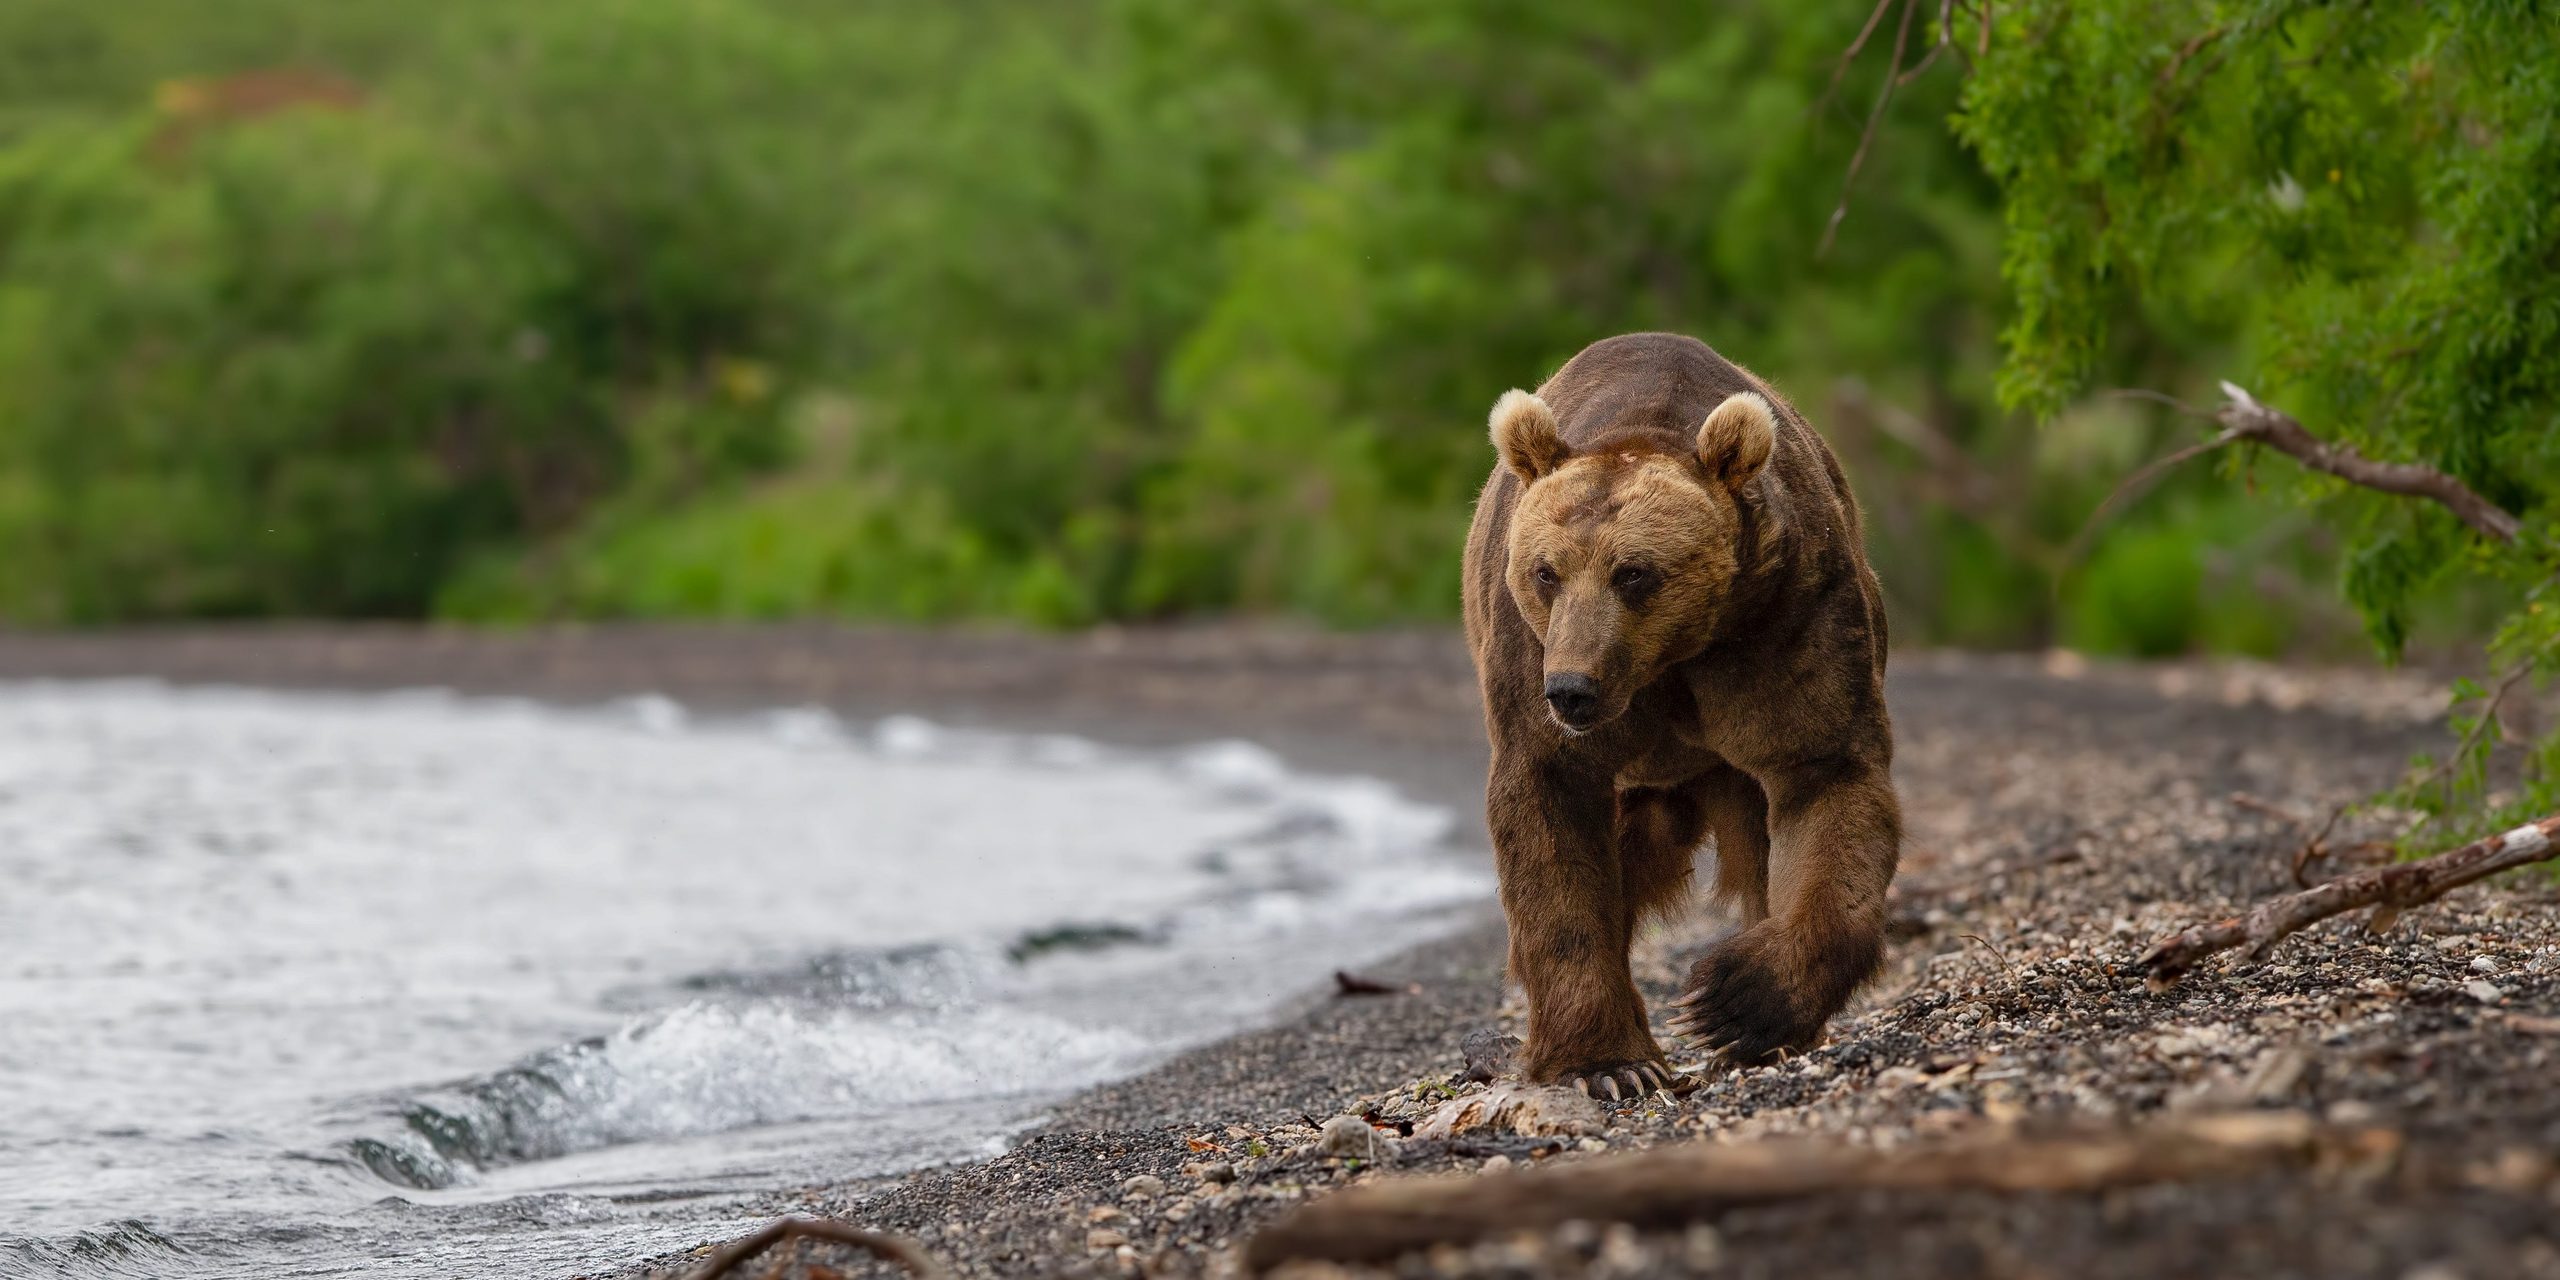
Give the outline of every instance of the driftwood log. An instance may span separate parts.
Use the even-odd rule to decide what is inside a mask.
[[[949,1280],[950,1273],[913,1241],[822,1219],[787,1216],[722,1248],[696,1270],[689,1273],[686,1280],[713,1280],[730,1275],[739,1265],[786,1241],[794,1239],[814,1239],[863,1249],[878,1257],[897,1263],[922,1280]]]
[[[2244,914],[2188,928],[2160,939],[2136,961],[2136,968],[2158,982],[2172,982],[2208,956],[2246,946],[2253,956],[2263,956],[2277,941],[2316,922],[2367,907],[2376,909],[2370,925],[2377,932],[2388,928],[2403,910],[2436,900],[2449,891],[2512,868],[2560,857],[2560,814],[2418,861],[2382,866],[2340,877],[2308,890],[2267,900]]]
[[[2245,1176],[2271,1167],[2311,1165],[2331,1156],[2363,1164],[2397,1153],[2399,1136],[2389,1131],[2338,1131],[2294,1112],[2241,1112],[2164,1120],[2136,1128],[2032,1136],[2009,1133],[1887,1150],[1822,1140],[1776,1140],[1736,1144],[1694,1142],[1516,1173],[1394,1179],[1352,1187],[1298,1209],[1252,1238],[1244,1260],[1257,1273],[1294,1261],[1378,1261],[1439,1244],[1455,1244],[1580,1220],[1665,1227],[1706,1219],[1733,1208],[1843,1192],[1881,1190],[2073,1193],[2144,1184]]]

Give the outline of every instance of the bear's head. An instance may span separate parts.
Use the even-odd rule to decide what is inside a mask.
[[[1552,409],[1537,395],[1515,389],[1502,397],[1491,413],[1491,435],[1503,462],[1525,484],[1509,528],[1507,582],[1515,603],[1544,648],[1544,696],[1555,723],[1576,735],[1621,715],[1635,694],[1670,665],[1695,654],[1716,632],[1741,570],[1745,494],[1767,464],[1775,444],[1776,418],[1768,399],[1751,391],[1732,395],[1707,415],[1691,438],[1673,443],[1660,433],[1637,431],[1602,437],[1576,450],[1563,441]]]

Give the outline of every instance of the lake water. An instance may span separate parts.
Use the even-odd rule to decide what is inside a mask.
[[[658,697],[582,709],[430,692],[332,695],[88,682],[0,684],[0,1276],[563,1276],[614,1265],[742,1227],[746,1193],[988,1153],[1059,1097],[1254,1022],[1328,973],[1416,941],[1491,892],[1484,866],[1444,848],[1452,816],[1368,778],[1307,776],[1241,741],[1141,753],[1076,739],[959,732],[909,718],[854,725],[811,709],[709,719]]]

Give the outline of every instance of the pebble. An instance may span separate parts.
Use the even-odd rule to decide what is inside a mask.
[[[2495,1004],[2503,1000],[2505,994],[2503,990],[2494,984],[2482,979],[2475,979],[2465,984],[2463,990],[2474,999],[2483,1003]]]
[[[1185,1173],[1202,1182],[1213,1184],[1230,1184],[1236,1179],[1236,1170],[1231,1163],[1219,1161],[1194,1164],[1186,1167]]]
[[[1127,1237],[1121,1232],[1109,1229],[1096,1229],[1088,1232],[1087,1245],[1089,1250],[1098,1252],[1113,1249],[1127,1244]]]
[[[1319,1132],[1316,1148],[1323,1155],[1338,1158],[1380,1159],[1385,1157],[1389,1148],[1388,1141],[1364,1120],[1356,1116],[1337,1116],[1326,1121]]]
[[[1481,1172],[1492,1173],[1507,1171],[1513,1167],[1514,1161],[1507,1155],[1498,1153],[1485,1159],[1480,1166]]]
[[[2469,966],[2472,972],[2487,975],[2494,975],[2500,971],[2500,967],[2497,961],[2491,957],[2486,955],[2474,957]]]
[[[1150,1199],[1163,1195],[1167,1186],[1161,1178],[1146,1173],[1131,1177],[1123,1183],[1121,1190],[1124,1197],[1138,1199]]]

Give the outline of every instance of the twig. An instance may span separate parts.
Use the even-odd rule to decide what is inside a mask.
[[[1337,986],[1336,994],[1341,997],[1413,994],[1419,991],[1419,986],[1400,987],[1352,973],[1346,970],[1336,970],[1334,976]]]
[[[2463,736],[2454,752],[2427,772],[2408,784],[2406,791],[2412,793],[2418,789],[2448,778],[2477,744],[2483,733],[2494,723],[2503,703],[2516,685],[2533,670],[2533,660],[2528,657],[2506,673],[2492,691],[2478,718]]]
[[[2399,1148],[2394,1132],[2328,1130],[2300,1112],[2242,1112],[2161,1120],[2138,1128],[2026,1136],[2008,1134],[1885,1150],[1834,1141],[1691,1142],[1599,1158],[1571,1166],[1461,1179],[1403,1178],[1354,1186],[1301,1208],[1255,1236],[1246,1249],[1247,1268],[1259,1273],[1296,1260],[1372,1261],[1444,1243],[1456,1244],[1578,1220],[1665,1226],[1715,1217],[1733,1208],[1839,1193],[1879,1190],[1963,1190],[2011,1193],[2072,1193],[2155,1183],[2243,1176],[2276,1166],[2313,1164],[2325,1157],[2387,1157]]]
[[[1980,935],[1967,933],[1958,935],[1960,939],[1971,941],[1989,952],[2000,965],[2014,986],[2016,978],[2015,970],[2006,956],[1996,945]]]
[[[2133,966],[2157,983],[2171,983],[2213,953],[2246,946],[2254,956],[2264,956],[2279,940],[2318,921],[2370,906],[2377,907],[2371,926],[2376,932],[2389,927],[2401,911],[2433,901],[2454,889],[2515,867],[2560,857],[2560,815],[2555,815],[2429,858],[2358,872],[2308,890],[2268,900],[2242,915],[2185,929],[2158,940]]]
[[[785,1217],[723,1248],[689,1276],[687,1280],[714,1280],[729,1273],[741,1263],[791,1238],[812,1238],[864,1249],[878,1257],[896,1263],[924,1280],[948,1280],[950,1272],[913,1242],[902,1237],[868,1231],[838,1222],[801,1217]]]
[[[2206,440],[2189,445],[2144,466],[2126,478],[2095,508],[2063,550],[2059,561],[2066,567],[2077,562],[2097,532],[2114,512],[2143,494],[2167,472],[2196,457],[2231,444],[2241,437],[2228,429]]]
[[[2353,806],[2352,801],[2334,807],[2316,829],[2296,847],[2288,861],[2294,883],[2303,888],[2315,887],[2307,874],[2311,862],[2331,858],[2336,852],[2327,847],[2326,840],[2336,825]],[[2229,798],[2233,804],[2276,817],[2290,824],[2297,832],[2310,829],[2311,823],[2308,817],[2298,812],[2243,792],[2233,792]],[[2386,842],[2363,841],[2345,851],[2351,853],[2390,847]]]
[[[1816,249],[1816,258],[1826,256],[1846,215],[1855,181],[1865,161],[1884,113],[1898,84],[1913,16],[1920,0],[1905,0],[1884,82],[1866,121],[1844,177],[1842,193]]]
[[[1817,115],[1826,109],[1836,95],[1845,73],[1863,49],[1894,0],[1879,0],[1861,30],[1837,61],[1825,90],[1814,106]]]
[[[1953,26],[1954,0],[1941,0],[1938,38],[1920,61],[1897,78],[1897,86],[1916,80],[1930,68],[1939,57],[1950,49]]]

